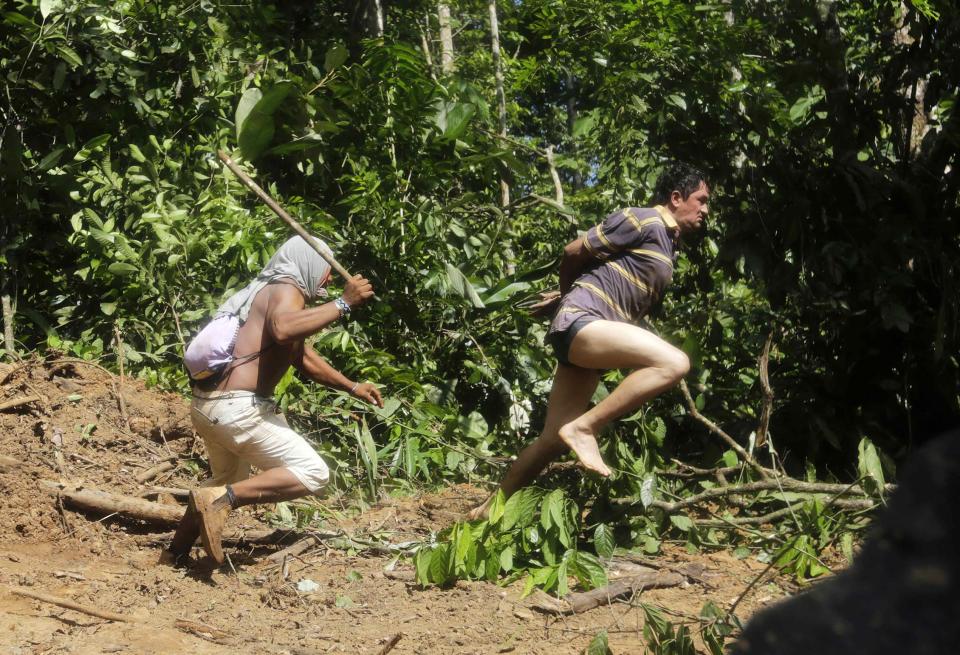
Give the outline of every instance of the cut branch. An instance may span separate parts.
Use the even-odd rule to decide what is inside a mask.
[[[139,473],[136,477],[137,482],[142,484],[154,478],[164,472],[175,469],[176,467],[177,457],[171,457],[164,461]]]
[[[677,573],[652,570],[642,574],[621,579],[599,588],[585,592],[576,592],[568,594],[560,600],[540,593],[531,605],[533,609],[552,614],[572,614],[581,613],[603,605],[608,605],[618,598],[633,595],[645,589],[660,588],[677,586],[685,582],[685,577]]]
[[[830,494],[843,495],[850,494],[865,497],[866,493],[860,486],[829,483],[812,483],[796,480],[792,478],[781,478],[777,480],[766,480],[738,485],[715,487],[684,499],[673,502],[659,501],[653,501],[649,506],[658,508],[670,513],[701,503],[707,500],[748,493],[766,491],[785,491],[812,494]],[[616,503],[624,504],[637,502],[634,498],[615,499]],[[874,506],[871,500],[866,499],[870,507]],[[833,503],[839,505],[840,501]]]
[[[732,449],[752,468],[763,478],[766,479],[771,477],[772,472],[762,466],[741,446],[728,434],[718,426],[699,412],[689,390],[685,380],[682,379],[679,386],[687,404],[687,408],[690,414],[697,420],[705,425],[708,429],[722,440]]]
[[[770,418],[772,413],[774,394],[770,384],[768,371],[769,365],[769,359],[774,333],[772,329],[768,336],[761,354],[758,359],[758,363],[759,377],[763,394],[763,402],[759,424],[756,433],[756,443],[757,447],[763,446],[766,442],[768,431]]]
[[[2,411],[13,408],[30,403],[41,401],[38,395],[30,395],[17,398],[0,403],[0,411]]]
[[[133,622],[132,618],[119,614],[84,605],[65,598],[44,594],[21,588],[8,588],[12,594],[44,602],[106,620],[124,622]]]

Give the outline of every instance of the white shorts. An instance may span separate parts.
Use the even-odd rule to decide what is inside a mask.
[[[326,464],[305,439],[290,428],[284,416],[276,411],[276,402],[247,391],[205,392],[195,391],[191,409],[191,416],[194,427],[204,440],[213,476],[209,486],[222,486],[249,478],[251,464],[262,471],[274,468],[286,468],[312,493],[318,493],[329,482],[329,470]]]

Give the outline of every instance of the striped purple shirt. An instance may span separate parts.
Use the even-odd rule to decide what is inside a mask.
[[[571,289],[562,299],[550,327],[549,333],[566,331],[577,318],[610,320],[637,324],[661,298],[672,279],[676,250],[677,223],[663,206],[651,208],[626,208],[610,215],[600,224],[590,229],[583,238],[584,246],[597,260],[581,273]]]

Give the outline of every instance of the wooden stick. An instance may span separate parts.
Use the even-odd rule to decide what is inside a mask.
[[[329,253],[320,248],[315,239],[288,213],[241,169],[236,164],[224,151],[220,150],[218,156],[230,170],[234,174],[266,204],[273,212],[283,220],[302,238],[339,274],[347,281],[354,277]]]
[[[0,403],[0,411],[2,411],[30,403],[41,401],[38,395],[30,395],[17,398]]]
[[[80,604],[68,599],[36,592],[22,588],[7,588],[12,594],[48,603],[96,617],[112,621],[127,622],[132,622],[135,620],[123,615]]]
[[[83,510],[107,514],[117,514],[154,523],[165,524],[177,524],[185,513],[182,507],[151,502],[140,498],[118,495],[90,488],[71,487],[55,481],[40,481],[42,487],[61,494],[66,504]]]
[[[396,645],[400,640],[402,636],[402,633],[397,633],[391,637],[380,651],[378,655],[387,655]]]
[[[341,530],[337,532],[317,532],[299,540],[290,546],[267,557],[266,560],[273,563],[282,563],[287,556],[296,556],[301,554],[316,545],[327,539],[345,536]]]
[[[125,357],[123,351],[123,344],[121,335],[118,326],[114,323],[114,330],[116,346],[116,354],[118,363],[120,387],[116,393],[120,412],[127,430],[130,431],[130,421],[126,406],[125,400],[122,394],[122,388],[124,384],[124,376],[125,378],[124,365]]]
[[[137,482],[142,484],[165,472],[176,468],[176,457],[172,457],[164,461],[139,473],[136,477]]]
[[[231,634],[208,625],[185,620],[183,619],[177,619],[174,624],[178,629],[215,643],[222,644],[230,644]]]
[[[577,592],[568,594],[561,599],[556,599],[542,593],[531,605],[532,608],[548,613],[563,614],[581,613],[600,606],[610,604],[614,599],[634,594],[637,590],[678,586],[684,582],[685,576],[672,572],[653,571],[653,572],[621,579],[599,588],[585,592]]]
[[[679,387],[686,401],[688,411],[694,418],[705,425],[708,429],[722,440],[741,457],[740,458],[753,468],[762,478],[767,479],[771,477],[771,472],[762,466],[728,434],[718,426],[699,412],[689,390],[685,380],[680,380]]]

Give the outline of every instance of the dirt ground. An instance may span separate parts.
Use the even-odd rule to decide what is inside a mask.
[[[63,360],[0,366],[0,405],[31,397],[35,399],[0,411],[0,655],[36,653],[380,653],[395,634],[402,636],[390,653],[581,653],[596,633],[606,628],[613,653],[643,653],[641,602],[665,607],[675,622],[690,621],[708,600],[727,608],[765,567],[754,559],[739,560],[726,553],[690,554],[680,546],[667,546],[655,564],[665,568],[686,566],[701,573],[678,587],[645,591],[634,599],[570,617],[547,616],[529,608],[530,599],[521,599],[522,581],[503,587],[488,583],[459,583],[451,589],[421,588],[412,582],[412,563],[381,551],[359,551],[320,545],[279,565],[265,558],[284,546],[243,544],[229,547],[230,564],[214,570],[196,549],[197,561],[183,570],[156,565],[165,528],[102,513],[75,511],[43,481],[64,481],[115,493],[175,503],[174,497],[157,496],[156,487],[189,488],[199,481],[186,462],[203,454],[202,444],[192,433],[185,398],[146,389],[137,381],[123,381],[93,364]],[[423,539],[450,522],[484,495],[480,488],[462,485],[413,497],[389,497],[363,512],[344,511],[341,498],[330,502],[324,529],[397,542]],[[772,577],[755,585],[736,609],[741,619],[786,594],[789,582]],[[63,598],[128,617],[128,622],[110,621],[12,593],[17,588]],[[266,510],[243,509],[231,516],[231,528],[264,531]],[[136,477],[169,457],[177,457],[177,467],[141,484]],[[306,580],[316,584],[312,591],[297,590]]]

